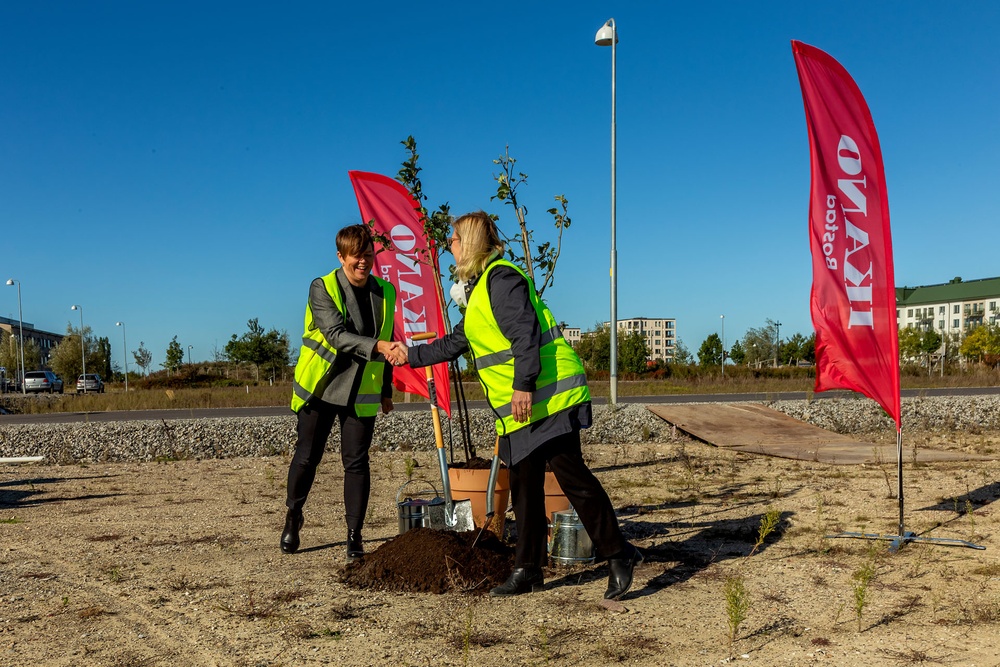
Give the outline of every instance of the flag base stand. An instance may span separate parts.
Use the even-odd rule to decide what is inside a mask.
[[[954,546],[985,550],[987,547],[963,540],[946,538],[919,537],[915,533],[904,530],[904,518],[902,448],[902,441],[901,428],[898,428],[896,441],[897,451],[897,492],[899,516],[898,521],[898,534],[893,535],[859,532],[844,532],[834,535],[828,535],[824,538],[850,538],[892,541],[888,552],[897,553],[906,543],[925,543],[943,546]]]
[[[904,532],[900,535],[890,535],[859,532],[844,532],[839,534],[823,536],[827,539],[842,538],[850,538],[891,541],[889,553],[897,553],[906,543],[925,543],[946,546],[965,547],[980,550],[986,550],[985,546],[958,539],[921,537],[912,532]]]

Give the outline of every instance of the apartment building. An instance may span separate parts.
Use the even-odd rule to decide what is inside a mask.
[[[676,344],[676,320],[672,318],[655,319],[639,317],[630,319],[618,320],[618,329],[627,333],[639,332],[644,335],[650,353],[647,359],[651,361],[661,360],[668,362],[673,361]],[[609,322],[603,323],[606,327]]]
[[[0,330],[17,340],[21,334],[22,326],[25,343],[34,342],[40,350],[42,365],[46,366],[52,349],[62,341],[63,335],[57,334],[36,329],[32,324],[0,316]],[[26,359],[27,370],[33,370],[30,366],[30,362]]]
[[[903,287],[896,289],[897,322],[899,328],[916,328],[924,331],[932,329],[943,335],[957,334],[961,337],[970,329],[986,324],[996,324],[1000,319],[1000,277],[966,281],[956,278],[948,283],[911,288]]]

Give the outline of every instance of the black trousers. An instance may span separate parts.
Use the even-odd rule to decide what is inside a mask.
[[[348,529],[361,531],[367,510],[371,484],[369,450],[374,433],[375,417],[357,417],[352,406],[338,406],[320,401],[314,401],[302,407],[298,413],[297,436],[295,450],[288,473],[286,506],[293,511],[301,511],[315,479],[316,470],[322,459],[327,441],[337,418],[340,422],[341,454],[344,471],[344,499],[346,520]]]
[[[621,532],[613,506],[606,492],[583,460],[579,431],[574,430],[546,442],[509,470],[510,482],[518,535],[515,551],[515,567],[541,567],[547,563],[547,520],[544,503],[544,483],[546,462],[552,470],[563,491],[578,514],[594,545],[598,559],[608,558],[624,550],[628,544]]]

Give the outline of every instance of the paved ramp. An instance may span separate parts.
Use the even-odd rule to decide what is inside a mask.
[[[888,445],[877,445],[816,427],[759,404],[690,403],[647,406],[649,410],[691,436],[715,446],[742,452],[834,464],[895,463],[897,458],[895,443]],[[919,448],[916,452],[916,462],[979,460],[993,460],[989,457],[956,452]],[[904,462],[913,462],[914,448],[907,446],[904,432],[903,449]]]

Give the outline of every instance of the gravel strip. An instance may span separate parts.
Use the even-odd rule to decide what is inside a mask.
[[[295,417],[238,418],[98,423],[4,425],[0,417],[0,457],[43,456],[56,463],[142,461],[269,456],[290,453],[295,441]],[[902,399],[903,432],[916,430],[977,432],[1000,430],[1000,396],[940,397]],[[873,400],[861,398],[769,402],[765,405],[808,423],[842,434],[870,433],[894,429],[893,422]],[[582,432],[583,443],[618,444],[662,443],[675,440],[670,424],[650,412],[644,405],[625,404],[612,411],[605,406],[594,405],[594,426]],[[378,416],[373,447],[385,451],[434,449],[433,423],[429,412],[398,412]],[[482,457],[491,456],[494,435],[492,414],[485,410],[471,410],[470,431]],[[456,426],[451,437],[457,451],[461,449],[461,440]],[[339,450],[339,435],[335,428],[328,445]],[[449,421],[444,416],[445,446],[449,447]]]

